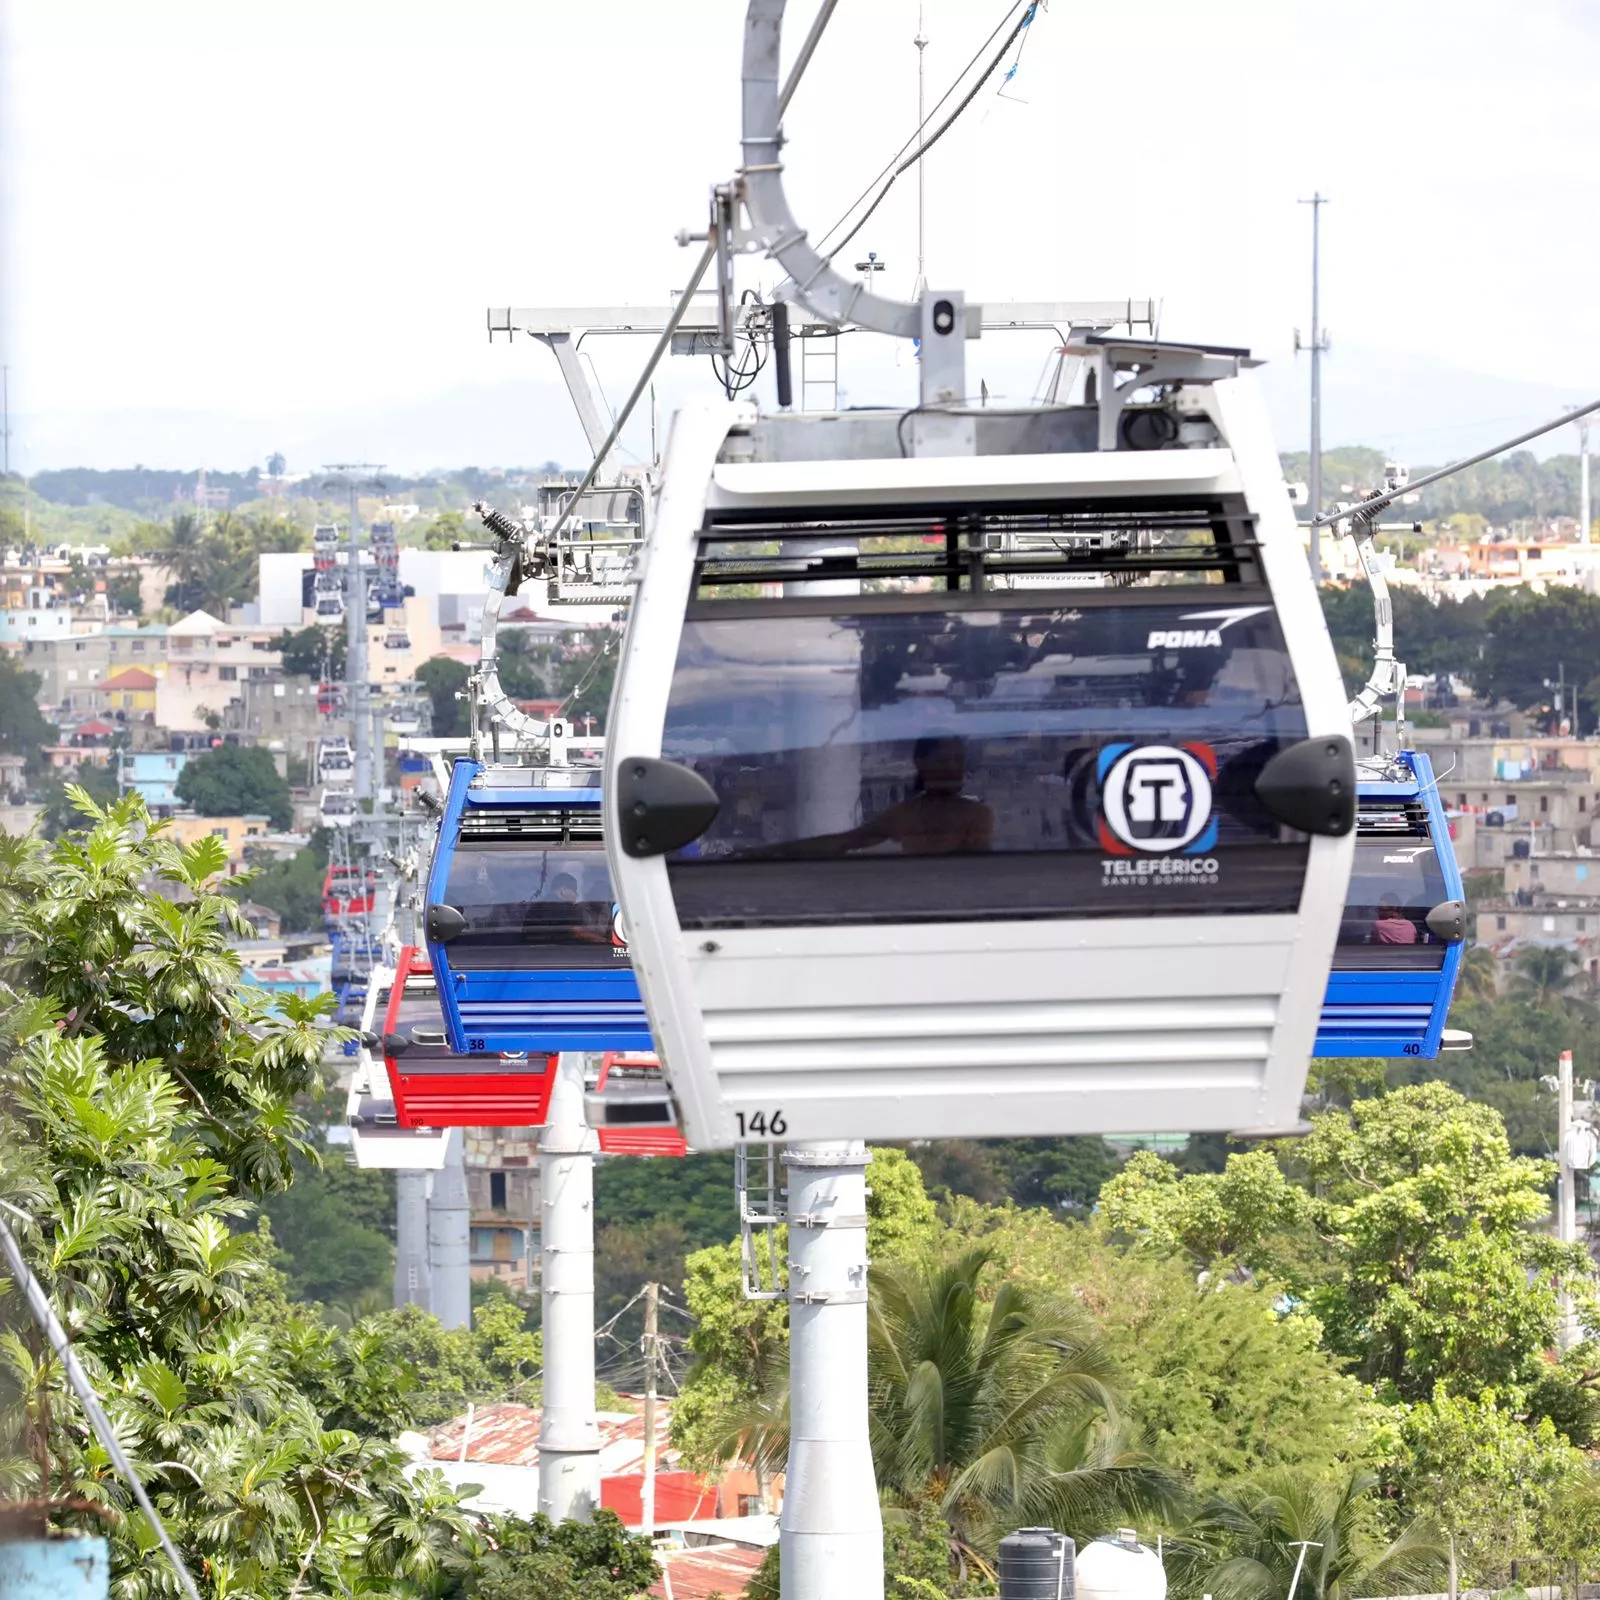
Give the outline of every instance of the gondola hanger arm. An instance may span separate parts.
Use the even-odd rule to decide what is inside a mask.
[[[1367,682],[1348,706],[1353,724],[1357,725],[1380,713],[1384,699],[1403,693],[1404,668],[1395,655],[1392,606],[1387,584],[1373,540],[1376,517],[1402,498],[1599,410],[1598,399],[1517,436],[1419,478],[1387,487],[1352,506],[1346,504],[1311,520],[1309,526],[1314,540],[1318,529],[1346,523],[1373,596],[1375,621],[1374,664]]]

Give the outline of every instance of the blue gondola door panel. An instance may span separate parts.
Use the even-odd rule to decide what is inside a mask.
[[[1316,1057],[1436,1057],[1440,1051],[1464,949],[1465,907],[1462,881],[1429,758],[1425,754],[1405,752],[1366,763],[1358,773],[1357,854],[1316,1039]]]
[[[425,929],[451,1049],[466,1053],[649,1050],[650,1036],[603,850],[598,773],[557,769],[498,769],[463,760],[455,765],[429,881]]]

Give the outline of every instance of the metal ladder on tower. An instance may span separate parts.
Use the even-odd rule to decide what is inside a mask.
[[[796,328],[800,352],[800,410],[832,412],[838,410],[838,329],[827,324]],[[812,399],[816,391],[816,404]]]

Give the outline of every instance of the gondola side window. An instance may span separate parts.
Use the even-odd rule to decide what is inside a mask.
[[[1427,913],[1450,898],[1436,851],[1431,841],[1413,836],[1384,839],[1359,839],[1340,930],[1335,965],[1338,970],[1439,970],[1449,946],[1427,927]]]
[[[464,916],[466,928],[447,944],[449,966],[455,969],[561,970],[626,966],[628,948],[622,939],[604,851],[599,841],[543,847],[521,840],[472,840],[464,837],[456,843],[444,899]]]
[[[1306,863],[1306,838],[1276,823],[1254,797],[1253,782],[1273,754],[1306,736],[1305,716],[1273,607],[1243,597],[1229,607],[1092,603],[1081,608],[891,611],[691,619],[685,625],[668,708],[662,754],[695,769],[718,792],[722,807],[706,834],[668,860],[680,919],[687,927],[921,920],[988,920],[1020,916],[1295,911]]]

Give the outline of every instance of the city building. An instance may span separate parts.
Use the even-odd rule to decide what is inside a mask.
[[[540,1190],[537,1160],[538,1129],[464,1129],[464,1154],[470,1212],[471,1275],[476,1279],[497,1279],[520,1289],[533,1287],[540,1215]]]
[[[230,863],[243,864],[246,846],[265,839],[272,831],[266,815],[236,816],[201,816],[192,812],[181,811],[171,814],[168,825],[168,836],[180,844],[188,845],[203,837],[214,837],[224,841]]]
[[[39,678],[38,700],[42,707],[65,712],[87,708],[89,689],[107,675],[111,660],[110,629],[98,634],[29,638],[23,643],[20,664]]]
[[[159,681],[155,675],[141,667],[130,666],[114,671],[87,690],[89,709],[119,723],[155,720],[157,688]]]
[[[123,791],[136,790],[143,798],[150,811],[158,815],[165,815],[180,805],[176,792],[176,784],[188,759],[188,752],[160,751],[124,751],[120,764],[119,783]]]

